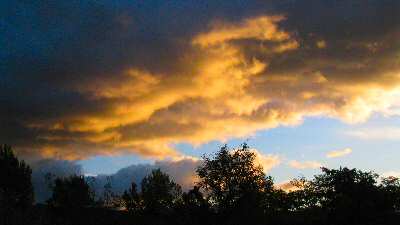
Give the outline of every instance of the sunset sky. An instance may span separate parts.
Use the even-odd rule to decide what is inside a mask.
[[[134,164],[171,163],[188,162],[195,166],[203,154],[211,154],[224,144],[235,147],[246,141],[257,155],[257,159],[267,173],[273,176],[278,183],[303,175],[308,176],[317,173],[320,166],[333,167],[346,166],[375,171],[384,175],[400,175],[400,1],[367,0],[363,1],[299,1],[294,0],[258,1],[129,1],[114,1],[3,1],[0,5],[0,143],[11,144],[20,157],[32,163],[44,160],[64,160],[81,166],[84,174],[110,174]],[[194,168],[182,166],[178,170],[190,170]]]

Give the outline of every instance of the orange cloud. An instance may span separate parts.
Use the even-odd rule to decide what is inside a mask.
[[[254,18],[248,19],[238,24],[233,24],[221,22],[213,24],[211,30],[194,38],[193,43],[198,44],[204,47],[207,47],[211,45],[219,45],[231,41],[245,39],[253,39],[263,41],[282,41],[290,39],[290,35],[286,32],[282,31],[278,26],[277,23],[285,19],[283,16],[277,15],[279,16],[262,16]]]
[[[340,119],[350,123],[364,122],[374,112],[392,115],[398,113],[400,89],[400,68],[393,57],[388,53],[382,57],[362,58],[358,60],[348,60],[326,56],[316,57],[308,56],[310,50],[300,45],[299,41],[289,32],[280,27],[280,23],[287,19],[283,16],[275,15],[249,18],[237,23],[223,22],[213,23],[207,31],[199,33],[186,42],[183,56],[172,65],[175,69],[155,72],[149,68],[131,66],[118,75],[118,79],[101,79],[81,83],[72,88],[100,108],[94,112],[89,110],[50,120],[43,119],[29,123],[30,128],[44,131],[36,138],[45,144],[38,148],[41,155],[45,157],[58,157],[70,159],[80,159],[100,154],[106,155],[132,153],[160,159],[183,156],[172,147],[176,143],[184,142],[197,145],[213,140],[227,140],[231,138],[247,136],[260,130],[273,128],[280,125],[291,126],[300,124],[305,116],[326,116]],[[322,166],[316,162],[302,162],[293,161],[288,164],[296,168],[314,168]],[[268,170],[271,165],[277,165],[280,159],[270,156],[260,156],[260,161]],[[377,49],[376,54],[383,50]]]
[[[272,169],[280,164],[282,160],[280,159],[282,158],[277,155],[269,154],[266,155],[261,153],[255,149],[250,149],[255,153],[256,157],[256,163],[262,166],[265,173],[266,173]]]
[[[275,185],[276,190],[277,189],[280,189],[286,192],[290,192],[295,191],[300,189],[300,188],[294,185],[293,182],[289,181],[284,181],[286,182],[282,182]]]

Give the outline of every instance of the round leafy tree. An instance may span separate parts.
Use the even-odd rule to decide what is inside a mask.
[[[271,178],[265,175],[261,166],[256,164],[256,156],[254,152],[250,150],[247,144],[243,144],[240,148],[230,151],[226,145],[222,147],[215,155],[213,158],[204,157],[204,164],[198,168],[197,173],[201,180],[199,185],[207,191],[211,203],[215,205],[221,210],[228,209],[241,204],[261,204],[261,195],[267,191],[272,190],[273,186],[273,183]]]

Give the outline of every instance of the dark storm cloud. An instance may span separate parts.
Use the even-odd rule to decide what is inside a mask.
[[[202,143],[207,141],[247,135],[257,130],[271,128],[281,124],[297,124],[303,116],[320,115],[335,117],[351,122],[364,120],[373,112],[387,112],[400,85],[399,73],[400,3],[396,1],[161,1],[16,1],[0,3],[0,41],[2,48],[0,52],[0,141],[15,145],[19,152],[30,157],[50,157],[76,159],[102,154],[132,152],[151,157],[179,156],[170,144],[178,142]],[[245,109],[240,106],[244,101],[248,105]]]

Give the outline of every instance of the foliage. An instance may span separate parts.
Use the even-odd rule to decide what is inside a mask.
[[[258,204],[261,202],[256,202],[261,194],[265,191],[271,190],[273,185],[271,177],[266,177],[261,166],[255,164],[255,160],[256,154],[249,149],[248,144],[243,144],[240,148],[233,150],[229,150],[227,146],[224,146],[215,154],[214,158],[203,157],[204,162],[202,166],[198,168],[197,173],[201,180],[198,184],[207,191],[210,202],[215,205],[218,209],[223,211],[238,205],[239,204]]]
[[[102,205],[95,205],[94,196],[90,188],[90,182],[94,183],[96,178],[86,179],[81,176],[73,176],[65,178],[57,178],[51,174],[45,174],[49,187],[54,191],[49,203],[52,207],[43,207],[36,205],[28,210],[13,210],[31,205],[33,200],[32,186],[30,182],[30,168],[15,157],[10,147],[1,145],[0,158],[0,204],[9,208],[6,214],[0,210],[0,224],[150,224],[191,224],[195,225],[220,224],[287,224],[298,225],[325,224],[334,225],[345,224],[349,225],[364,224],[370,225],[383,224],[397,225],[400,215],[397,211],[400,207],[400,179],[393,177],[387,177],[378,182],[378,175],[372,172],[365,172],[355,169],[343,168],[335,169],[321,168],[323,172],[309,180],[303,177],[290,182],[297,189],[288,192],[275,188],[272,178],[265,175],[261,167],[257,165],[255,155],[245,143],[237,149],[230,150],[225,145],[211,158],[204,157],[204,162],[197,170],[200,179],[199,184],[182,194],[181,187],[171,180],[169,176],[158,169],[143,179],[141,185],[141,193],[134,182],[120,197],[113,193],[110,180],[105,184]],[[124,207],[126,211],[111,209],[120,206]]]
[[[193,189],[192,189],[187,192],[183,193],[182,198],[183,205],[188,208],[205,208],[209,205],[207,201],[204,197],[201,191],[199,186],[194,186]]]
[[[400,179],[396,177],[390,176],[391,177],[383,178],[381,183],[380,188],[383,193],[384,197],[384,204],[385,208],[388,208],[394,210],[400,210]]]
[[[137,191],[137,185],[133,182],[132,182],[131,186],[126,192],[125,190],[121,198],[123,202],[123,205],[129,212],[134,213],[139,213],[143,211],[144,207],[144,203],[142,198]]]
[[[74,207],[78,208],[93,205],[94,203],[93,195],[88,184],[85,180],[83,176],[72,176],[64,178],[57,178],[54,183],[52,196],[49,200],[49,203],[54,206],[63,207]]]
[[[32,205],[34,199],[33,192],[33,187],[31,181],[31,174],[32,172],[29,166],[23,161],[19,161],[13,152],[11,147],[7,145],[0,145],[0,206],[3,208],[26,208]]]
[[[168,209],[172,209],[175,203],[180,200],[181,192],[181,187],[170,179],[169,175],[164,173],[159,169],[155,169],[157,170],[153,170],[151,174],[147,176],[142,180],[141,187],[142,196],[144,203],[145,208],[147,211],[160,212]]]
[[[335,223],[346,223],[350,224],[364,222],[390,209],[384,205],[385,199],[383,193],[377,184],[378,175],[371,172],[365,172],[355,169],[350,169],[346,168],[332,169],[322,168],[322,174],[315,176],[313,180],[308,181],[303,178],[294,182],[299,190],[292,193],[294,205],[294,210],[303,210],[320,209],[329,216],[329,220]]]

